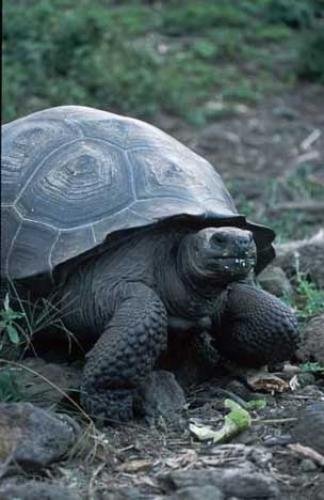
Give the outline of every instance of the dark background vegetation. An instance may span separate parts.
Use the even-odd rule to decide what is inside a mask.
[[[257,104],[266,96],[293,88],[300,79],[324,82],[324,0],[244,0],[166,1],[52,0],[4,0],[3,65],[3,120],[6,122],[36,110],[66,103],[82,104],[132,115],[154,121],[157,114],[162,112],[181,117],[189,123],[200,126],[211,120],[217,119],[223,111],[212,103],[221,98],[224,102]]]

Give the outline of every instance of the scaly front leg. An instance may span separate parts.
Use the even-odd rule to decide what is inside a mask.
[[[222,312],[216,315],[213,330],[216,348],[226,357],[241,364],[252,366],[260,366],[265,364],[287,360],[291,357],[296,349],[299,338],[297,319],[293,310],[276,297],[249,283],[236,283],[228,286],[225,296]]]
[[[92,417],[104,420],[121,421],[131,419],[133,415],[133,396],[139,383],[146,377],[153,368],[156,360],[161,352],[166,349],[167,335],[167,320],[165,307],[154,291],[140,283],[126,284],[120,285],[121,289],[117,302],[115,313],[92,350],[88,353],[83,375],[83,380],[81,388],[81,403]]]

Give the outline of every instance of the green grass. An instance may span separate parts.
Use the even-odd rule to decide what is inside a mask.
[[[33,351],[33,342],[36,335],[44,331],[53,332],[53,336],[57,331],[67,339],[67,345],[69,352],[74,344],[79,344],[74,334],[65,327],[61,316],[67,311],[71,311],[73,307],[73,301],[63,304],[54,292],[48,299],[39,298],[35,301],[31,301],[28,297],[22,297],[13,282],[8,285],[8,292],[0,309],[0,358],[16,361],[24,357],[27,351]]]
[[[0,368],[0,402],[6,402],[4,403],[15,402],[19,402],[24,400],[23,395],[20,390],[19,385],[13,372],[8,368]]]
[[[312,165],[304,164],[282,181],[275,180],[269,184],[265,194],[265,197],[268,208],[274,207],[279,203],[285,201],[300,202],[315,201],[313,202],[324,200],[324,187],[320,184],[318,184],[312,180]],[[279,241],[283,241],[301,239],[309,236],[314,233],[314,226],[316,219],[310,217],[307,211],[283,211],[279,214],[272,215],[269,211],[264,221],[268,224],[276,231]]]
[[[16,346],[21,343],[22,339],[23,333],[19,324],[19,320],[25,317],[24,313],[15,311],[10,307],[10,302],[9,295],[7,292],[3,303],[3,307],[0,311],[0,331],[1,335],[0,342],[0,354],[5,344],[10,343]]]
[[[276,178],[272,181],[267,180],[263,188],[264,195],[263,200],[262,214],[257,218],[259,222],[269,226],[276,232],[277,238],[277,242],[282,242],[301,239],[311,236],[318,230],[319,220],[315,217],[313,217],[305,211],[289,210],[282,210],[281,213],[272,213],[271,208],[278,206],[279,203],[288,202],[296,202],[300,203],[309,201],[316,202],[317,199],[320,203],[324,198],[324,186],[315,182],[312,178],[313,165],[303,164],[286,178],[282,180]],[[236,181],[232,180],[228,185],[229,189],[235,200],[238,210],[247,217],[255,221],[257,209],[256,204],[253,200],[247,200],[244,195],[244,189],[242,189],[242,180]]]
[[[316,29],[305,35],[304,42],[299,54],[297,72],[300,78],[318,82],[324,85],[324,18],[323,21],[317,25]],[[324,4],[323,6],[323,13],[324,11]]]
[[[199,126],[214,116],[208,108],[208,102],[223,100],[230,103],[245,102],[254,104],[268,94],[292,85],[294,81],[292,68],[297,64],[300,34],[293,23],[286,19],[287,9],[278,6],[273,0],[213,1],[190,1],[183,3],[172,1],[149,4],[139,1],[117,2],[85,0],[76,3],[71,0],[17,1],[4,0],[3,66],[3,120],[7,121],[41,108],[69,103],[88,105],[141,117],[154,119],[155,113],[164,112],[181,117]],[[309,2],[305,0],[296,0],[293,15],[299,18]],[[309,22],[313,22],[313,13]]]
[[[305,320],[320,313],[324,312],[324,290],[318,289],[315,284],[306,279],[301,273],[297,273],[297,282],[295,298],[295,306],[297,309],[301,318]]]

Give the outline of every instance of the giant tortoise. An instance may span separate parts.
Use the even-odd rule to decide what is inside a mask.
[[[3,126],[2,147],[2,224],[1,277],[32,291],[34,296],[60,296],[59,304],[73,304],[62,311],[63,324],[81,341],[91,338],[93,345],[87,354],[81,386],[81,402],[91,415],[113,420],[132,418],[134,393],[156,364],[161,354],[167,347],[168,335],[177,330],[192,335],[202,330],[209,332],[219,352],[228,358],[245,364],[256,365],[289,358],[295,349],[298,337],[297,322],[292,310],[276,298],[258,288],[253,277],[273,259],[273,231],[249,221],[236,210],[234,203],[217,172],[208,162],[162,131],[142,121],[86,107],[62,106],[37,112]]]

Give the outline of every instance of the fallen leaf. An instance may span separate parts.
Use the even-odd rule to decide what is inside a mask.
[[[259,391],[261,390],[272,394],[278,392],[280,393],[289,390],[290,386],[289,386],[288,382],[277,376],[272,374],[268,373],[261,372],[256,374],[250,375],[247,376],[247,382],[251,388],[255,391]]]
[[[189,450],[183,454],[179,456],[168,458],[165,460],[165,464],[169,467],[173,469],[182,468],[182,469],[197,462],[198,461],[198,457],[197,453],[193,450]]]
[[[312,448],[310,447],[305,446],[299,443],[288,444],[288,448],[304,457],[311,459],[322,467],[324,467],[324,456]]]
[[[246,402],[245,405],[246,410],[259,410],[265,408],[267,404],[267,401],[264,399],[254,399],[256,400],[251,400]]]
[[[118,467],[117,468],[118,471],[131,473],[136,472],[144,471],[152,467],[152,461],[148,459],[136,459],[126,462],[125,462]]]
[[[217,434],[218,431],[213,430],[211,427],[204,425],[198,425],[191,423],[189,423],[189,428],[190,432],[196,436],[200,441],[210,440],[214,440],[214,438]]]
[[[201,426],[191,423],[189,425],[189,429],[200,441],[211,440],[215,443],[219,443],[227,441],[239,433],[251,426],[251,418],[249,413],[237,403],[229,399],[225,399],[225,407],[230,408],[230,413],[224,417],[224,423],[220,430],[213,430],[210,426],[202,425]]]

